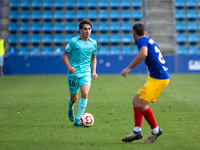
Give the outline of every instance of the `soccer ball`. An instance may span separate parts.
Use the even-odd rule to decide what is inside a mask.
[[[89,113],[85,113],[81,115],[80,120],[81,125],[85,127],[89,127],[93,125],[94,121],[94,117],[92,116],[93,115]]]

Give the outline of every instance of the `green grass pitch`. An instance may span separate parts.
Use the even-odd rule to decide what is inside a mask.
[[[147,75],[129,75],[125,78],[119,75],[100,75],[97,80],[92,80],[92,86],[89,95],[88,105],[85,112],[93,114],[95,120],[93,126],[88,128],[82,127],[74,127],[67,117],[68,100],[69,94],[66,75],[18,76],[6,76],[0,77],[0,149],[3,150],[87,150],[127,150],[131,149],[140,150],[199,150],[200,146],[200,74],[171,74],[171,79],[170,83],[161,94],[156,103],[150,105],[153,111],[159,126],[163,129],[163,134],[154,143],[150,144],[143,143],[150,134],[150,128],[145,119],[143,123],[143,139],[129,143],[122,143],[121,138],[131,133],[134,126],[133,112],[131,100],[137,91],[146,81]],[[75,114],[77,113],[78,103],[75,106]]]

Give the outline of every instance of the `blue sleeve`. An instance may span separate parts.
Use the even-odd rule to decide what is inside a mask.
[[[70,54],[70,53],[73,48],[73,41],[71,39],[67,44],[65,48],[65,52],[69,54]]]

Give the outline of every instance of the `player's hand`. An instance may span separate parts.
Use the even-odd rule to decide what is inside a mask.
[[[75,73],[75,68],[74,67],[70,67],[69,69],[69,73]]]
[[[126,68],[122,70],[121,73],[122,76],[126,77],[126,75],[132,70],[130,69]]]
[[[96,79],[98,76],[96,73],[92,73],[93,79]]]

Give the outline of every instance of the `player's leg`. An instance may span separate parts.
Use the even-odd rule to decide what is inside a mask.
[[[73,94],[71,93],[70,92],[70,96],[68,100],[69,105],[68,110],[68,118],[73,122],[75,117],[74,116],[74,105],[78,98],[78,93]]]
[[[88,95],[90,88],[91,82],[91,78],[90,76],[87,76],[83,77],[80,79],[79,80],[80,89],[81,93],[81,98],[79,102],[78,109],[78,111],[75,123],[74,122],[75,127],[77,123],[78,126],[80,123],[80,118],[81,116],[84,112],[86,108],[88,99]]]
[[[69,85],[70,96],[68,100],[69,105],[68,110],[68,118],[71,120],[69,121],[74,121],[74,106],[78,98],[78,94],[79,88],[78,79],[71,77],[68,76],[68,87]]]
[[[3,58],[4,60],[3,56],[0,56],[0,76],[3,76]]]
[[[136,94],[135,97],[134,97],[132,102],[133,104],[134,117],[135,125],[132,133],[123,138],[122,141],[126,142],[130,142],[132,141],[141,139],[143,136],[141,130],[142,132],[142,127],[143,115],[140,110],[136,107],[136,105],[139,99],[139,94]]]
[[[153,143],[157,138],[159,136],[162,134],[162,129],[159,128],[156,122],[156,120],[154,116],[153,112],[149,106],[148,105],[149,101],[150,102],[154,103],[157,99],[164,88],[168,85],[169,81],[170,80],[162,80],[154,79],[149,77],[146,84],[145,85],[143,91],[140,96],[136,105],[138,108],[142,113],[149,124],[151,128],[152,134],[144,141],[147,143]]]

